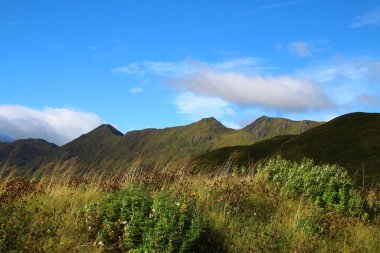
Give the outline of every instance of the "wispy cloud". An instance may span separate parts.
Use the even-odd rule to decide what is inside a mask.
[[[295,54],[300,57],[307,57],[312,56],[311,47],[307,42],[301,41],[295,41],[288,44],[288,46],[289,50]]]
[[[351,27],[352,28],[359,28],[365,26],[376,25],[380,25],[380,7],[377,7],[364,14],[359,16],[352,22]]]
[[[100,117],[93,113],[85,112],[68,108],[53,108],[47,107],[41,110],[31,108],[19,105],[0,105],[0,132],[15,139],[30,138],[41,138],[54,143],[61,145],[66,143],[93,129],[101,124],[103,121]]]
[[[112,69],[112,72],[138,76],[142,77],[146,75],[153,75],[167,77],[175,77],[187,75],[195,73],[199,68],[213,68],[221,70],[231,70],[251,68],[256,68],[256,70],[266,68],[261,65],[262,61],[260,58],[246,57],[240,57],[218,62],[205,62],[194,60],[172,62],[156,61],[147,61],[137,62],[131,63],[125,66]]]
[[[125,66],[112,69],[113,72],[120,73],[128,75],[132,75],[143,76],[147,74],[151,74],[161,76],[174,76],[188,74],[192,73],[195,71],[194,67],[190,64],[184,61],[174,62],[152,61],[145,61],[141,62],[137,62],[129,64]]]
[[[362,95],[358,97],[358,101],[361,103],[373,106],[380,107],[380,98],[375,96],[369,95]]]
[[[377,61],[362,59],[355,59],[353,60],[340,60],[335,62],[322,65],[317,65],[306,67],[302,69],[296,71],[296,75],[307,77],[321,83],[334,81],[339,79],[356,80],[369,77],[376,78],[376,74],[378,67],[379,62]]]
[[[295,0],[293,1],[286,1],[278,2],[266,5],[260,7],[260,9],[270,9],[282,7],[293,5],[299,4],[300,3],[308,1],[306,0]]]
[[[131,93],[133,94],[140,93],[144,92],[144,89],[141,87],[132,87],[130,90]]]

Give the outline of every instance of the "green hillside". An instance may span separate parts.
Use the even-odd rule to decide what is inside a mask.
[[[282,136],[259,142],[250,146],[239,146],[228,148],[223,148],[212,151],[195,159],[196,163],[204,167],[219,166],[232,159],[238,165],[254,164],[260,160],[280,155],[289,160],[300,161],[305,158],[310,158],[319,163],[324,163],[337,164],[346,168],[351,175],[356,175],[360,177],[363,173],[367,182],[380,182],[380,114],[376,113],[351,113],[337,118],[303,133],[299,135],[291,136]]]
[[[306,157],[311,158],[317,162],[328,163],[335,163],[347,168],[349,173],[362,175],[364,173],[365,178],[380,182],[380,113],[351,113],[334,119],[327,123],[319,127],[313,129],[293,138],[281,146],[278,152],[285,158],[298,161]]]
[[[273,155],[275,151],[280,145],[289,140],[294,136],[292,135],[286,135],[282,136],[277,136],[267,140],[260,141],[255,144],[251,145],[228,147],[221,148],[211,151],[196,158],[195,161],[196,170],[204,172],[210,172],[218,168],[223,169],[225,166],[227,168],[236,165],[247,167],[255,167],[256,164]]]

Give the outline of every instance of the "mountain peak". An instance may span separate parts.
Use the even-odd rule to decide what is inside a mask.
[[[203,118],[199,121],[197,122],[216,122],[221,123],[213,117],[206,117],[208,118]]]
[[[123,136],[123,134],[118,130],[116,128],[109,124],[103,124],[96,128],[92,131],[90,132],[98,133],[102,133],[106,134],[110,133],[117,136]]]
[[[246,126],[243,130],[255,134],[259,138],[268,138],[280,135],[294,134],[298,134],[306,131],[313,127],[322,124],[320,123],[307,120],[299,121],[294,121],[289,119],[283,118],[277,118],[265,116],[260,116],[262,117],[257,118],[254,122]]]
[[[217,128],[221,128],[225,129],[226,128],[223,124],[213,117],[207,117],[209,118],[204,118],[194,123],[194,125],[205,125],[210,126],[214,128],[216,127]]]

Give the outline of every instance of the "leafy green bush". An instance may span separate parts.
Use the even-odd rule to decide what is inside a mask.
[[[258,168],[259,173],[262,173],[277,184],[285,195],[295,197],[302,195],[306,196],[323,210],[330,211],[334,210],[343,212],[353,216],[356,216],[362,213],[364,202],[359,191],[355,189],[353,181],[342,168],[334,165],[315,165],[312,160],[307,159],[300,163],[292,162],[280,158],[269,161],[265,167]]]
[[[96,245],[100,246],[107,245],[111,246],[116,245],[121,249],[136,252],[188,252],[196,246],[203,233],[203,222],[199,215],[195,213],[195,202],[184,196],[177,196],[168,191],[161,192],[154,197],[152,193],[145,187],[141,185],[133,185],[126,189],[123,189],[118,192],[110,193],[104,200],[99,203],[93,203],[86,206],[83,213],[84,225],[88,233],[90,239],[94,239]]]

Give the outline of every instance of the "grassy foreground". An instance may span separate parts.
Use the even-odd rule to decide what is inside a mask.
[[[153,170],[114,177],[106,176],[88,176],[76,178],[67,174],[58,173],[36,179],[16,179],[9,175],[0,182],[0,252],[380,252],[380,198],[378,188],[360,190],[341,168],[334,166],[318,166],[307,160],[299,164],[276,158],[255,171],[248,171],[244,168],[233,168],[231,172],[218,175],[191,175],[183,168]]]

